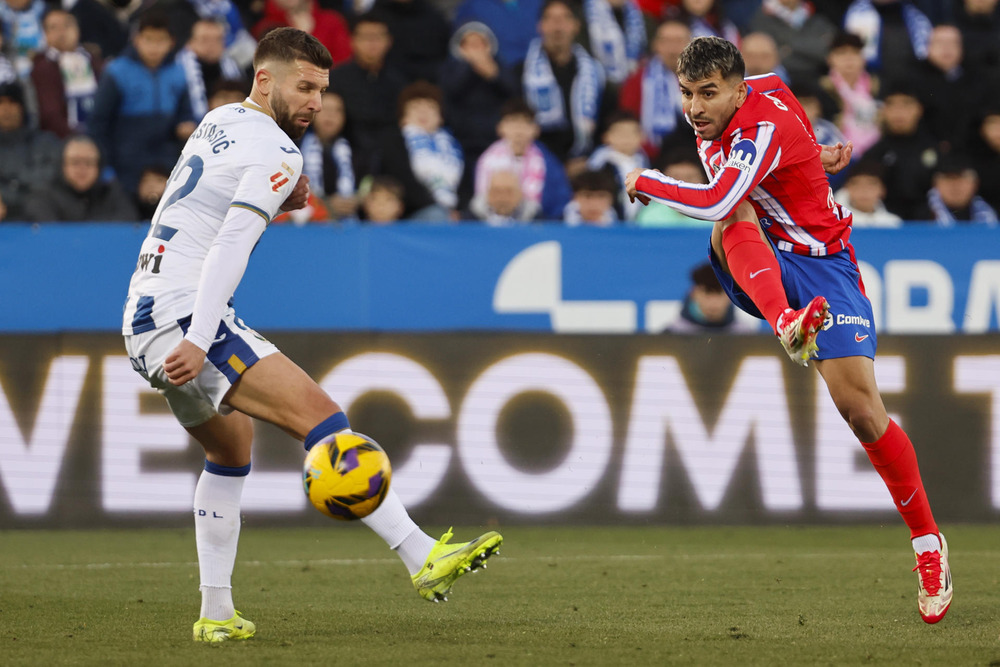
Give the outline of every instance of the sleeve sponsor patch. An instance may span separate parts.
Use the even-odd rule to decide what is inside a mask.
[[[754,164],[758,156],[758,150],[754,142],[749,139],[742,139],[735,144],[731,148],[728,161],[725,167],[734,167],[743,171],[750,171]]]
[[[270,176],[271,190],[275,192],[279,191],[281,187],[288,183],[289,179],[287,175],[281,171],[278,171]]]

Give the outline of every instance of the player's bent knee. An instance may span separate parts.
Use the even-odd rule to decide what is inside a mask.
[[[729,217],[716,223],[719,226],[724,229],[738,222],[751,222],[756,225],[759,221],[755,210],[748,200],[743,200],[740,204]]]
[[[338,409],[337,411],[312,428],[304,439],[304,448],[308,451],[314,446],[328,437],[340,432],[350,431],[350,425],[346,414]]]
[[[888,423],[888,418],[884,411],[876,409],[869,401],[859,401],[841,408],[842,414],[856,436],[863,442],[875,442],[885,430]]]

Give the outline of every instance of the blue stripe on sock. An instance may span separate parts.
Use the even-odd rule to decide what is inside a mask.
[[[307,436],[304,443],[305,450],[308,451],[316,444],[328,436],[351,427],[344,412],[342,411],[332,415],[311,430]]]
[[[232,467],[220,465],[206,460],[204,470],[210,473],[222,476],[233,477],[247,476],[251,469],[251,463],[241,467]]]

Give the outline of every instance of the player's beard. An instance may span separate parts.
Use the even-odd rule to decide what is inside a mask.
[[[296,140],[303,136],[308,126],[301,125],[295,122],[297,117],[291,113],[289,106],[276,90],[272,97],[271,108],[274,114],[276,122],[279,126],[291,139]]]

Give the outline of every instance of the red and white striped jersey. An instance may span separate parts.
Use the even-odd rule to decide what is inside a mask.
[[[651,170],[644,171],[636,184],[638,191],[690,217],[708,220],[723,220],[730,216],[744,198],[749,196],[762,226],[780,250],[815,256],[827,255],[846,248],[852,224],[851,213],[836,203],[820,160],[820,150],[805,112],[785,84],[774,73],[746,79],[750,89],[746,101],[737,111],[720,139],[713,141],[698,140],[698,150],[711,182],[707,185],[682,182]]]

